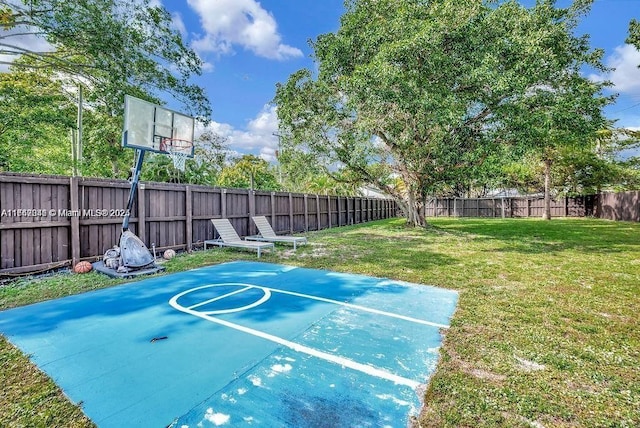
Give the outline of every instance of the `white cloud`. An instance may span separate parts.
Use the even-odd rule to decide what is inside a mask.
[[[281,43],[281,37],[277,30],[277,24],[273,16],[267,11],[255,0],[187,0],[190,7],[198,13],[205,33],[201,38],[193,42],[193,48],[200,52],[214,52],[223,54],[232,53],[234,45],[239,45],[253,52],[259,56],[271,59],[283,60],[304,55],[300,49]]]
[[[278,123],[276,107],[265,105],[255,118],[248,122],[246,129],[242,130],[236,129],[231,125],[223,123],[213,122],[209,125],[210,129],[217,134],[227,138],[230,150],[239,153],[252,153],[257,155],[269,162],[276,161],[275,153],[278,146],[278,137],[274,135],[278,129]]]
[[[595,81],[599,81],[610,80],[614,85],[614,90],[618,92],[634,95],[640,95],[640,68],[637,67],[640,65],[640,52],[632,45],[626,44],[615,48],[614,53],[607,57],[605,61],[606,66],[615,70],[603,75],[594,74],[589,77]]]
[[[187,31],[186,26],[184,22],[180,13],[175,12],[171,14],[172,22],[172,26],[180,33],[183,38],[186,38],[187,34]]]

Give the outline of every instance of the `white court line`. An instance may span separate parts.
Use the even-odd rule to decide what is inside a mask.
[[[221,284],[211,284],[187,290],[176,295],[170,300],[176,302],[181,297],[187,294],[204,289],[223,286],[242,286],[243,288],[193,305],[184,309],[192,310],[196,308],[221,299],[227,297],[252,289],[259,289],[263,291],[263,295],[259,300],[241,307],[208,311],[202,312],[209,315],[214,315],[227,314],[247,310],[260,305],[271,298],[271,291],[267,288],[249,284],[237,283],[223,283]],[[176,303],[180,308],[184,307]]]
[[[238,294],[254,287],[250,285],[245,286],[247,287],[216,297],[196,304],[189,307],[188,309],[194,309],[198,307],[203,306],[216,301],[233,295]]]
[[[207,285],[184,291],[172,297],[169,302],[171,306],[178,310],[227,327],[268,340],[298,352],[304,353],[373,376],[392,381],[397,384],[405,385],[415,389],[421,384],[417,381],[400,376],[372,366],[356,362],[347,358],[331,354],[303,345],[257,330],[217,318],[211,315],[235,312],[252,308],[268,300],[272,292],[285,294],[325,302],[363,311],[444,329],[449,328],[447,325],[357,305],[317,296],[243,283],[222,283]],[[241,308],[215,311],[200,312],[193,309],[230,296],[244,292],[253,288],[262,289],[265,295],[256,302]],[[243,288],[193,305],[189,307],[184,307],[177,302],[179,298],[189,293],[203,289],[226,285],[239,286]]]
[[[351,308],[381,315],[401,319],[412,322],[446,329],[448,329],[449,325],[442,324],[429,321],[406,316],[404,315],[388,312],[372,308],[356,305],[350,303],[338,301],[326,298],[294,292],[264,287],[264,288],[271,290],[269,291],[285,294],[331,303]]]
[[[359,363],[346,358],[326,353],[319,350],[295,343],[279,337],[260,331],[233,323],[196,311],[181,306],[176,302],[180,295],[175,295],[169,302],[171,306],[178,310],[230,328],[240,331],[268,340],[286,347],[298,352],[304,353],[346,367],[362,372],[366,374],[395,382],[396,384],[405,385],[415,389],[421,384],[414,380],[408,379],[368,365]]]

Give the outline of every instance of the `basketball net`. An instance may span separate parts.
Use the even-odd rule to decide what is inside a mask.
[[[165,139],[161,144],[160,149],[167,152],[172,161],[175,168],[183,172],[185,171],[186,167],[186,161],[189,156],[190,149],[193,143],[185,140],[171,139]]]

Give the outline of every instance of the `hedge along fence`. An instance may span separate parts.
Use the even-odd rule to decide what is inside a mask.
[[[94,260],[103,255],[106,250],[118,244],[130,187],[128,181],[56,176],[41,176],[2,173],[0,177],[0,275],[34,272],[76,263],[83,259]],[[228,218],[241,236],[251,235],[257,232],[250,216],[266,215],[277,233],[293,233],[310,231],[359,223],[396,216],[397,205],[393,200],[356,197],[345,197],[216,188],[203,186],[142,182],[139,186],[130,220],[130,230],[140,237],[149,248],[191,250],[205,240],[217,237],[210,218]]]

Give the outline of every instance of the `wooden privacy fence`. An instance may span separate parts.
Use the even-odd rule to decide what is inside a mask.
[[[437,217],[495,217],[504,218],[527,217],[541,217],[544,210],[544,199],[540,197],[510,197],[506,198],[471,198],[467,199],[459,198],[433,198],[426,202],[425,209],[426,216]],[[593,195],[570,198],[563,198],[551,201],[551,217],[578,217],[593,216],[597,197]]]
[[[508,198],[472,198],[468,199],[456,198],[432,198],[425,204],[425,214],[429,217],[492,217],[505,218],[528,217],[542,217],[544,206],[544,199],[540,197],[510,197]],[[586,217],[591,216],[604,219],[623,221],[640,221],[640,191],[635,191],[615,193],[606,193],[568,198],[552,199],[551,204],[551,217]]]
[[[130,186],[128,181],[56,176],[34,176],[18,174],[0,174],[0,237],[1,249],[0,274],[15,274],[49,269],[86,259],[93,260],[118,243]],[[130,228],[151,249],[153,245],[160,251],[168,248],[190,250],[205,240],[217,237],[210,218],[228,218],[241,236],[257,233],[250,216],[263,215],[269,218],[276,232],[292,233],[316,230],[359,223],[396,216],[397,207],[393,200],[356,197],[344,197],[215,188],[203,186],[145,182],[140,184],[130,221]]]
[[[595,207],[595,216],[599,218],[622,221],[631,221],[640,222],[640,191],[629,191],[631,192],[609,193],[602,193],[597,196]]]

